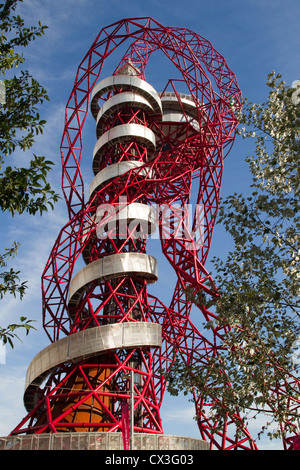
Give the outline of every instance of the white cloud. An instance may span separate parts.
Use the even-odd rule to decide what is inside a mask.
[[[22,399],[23,395],[25,382],[24,379],[26,368],[21,366],[11,365],[5,364],[7,365],[0,365],[1,384],[0,391],[0,436],[7,436],[18,424],[26,414]]]
[[[185,436],[189,437],[200,438],[200,434],[195,418],[195,406],[190,402],[188,397],[180,394],[179,396],[175,397],[171,396],[166,392],[161,409],[161,414],[163,425],[164,433],[168,434]]]

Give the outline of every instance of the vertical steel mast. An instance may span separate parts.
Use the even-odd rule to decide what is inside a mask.
[[[237,123],[232,104],[239,108],[241,104],[241,94],[234,75],[222,57],[207,40],[184,28],[165,27],[150,18],[124,19],[101,30],[78,69],[74,85],[66,109],[65,127],[61,145],[63,172],[62,187],[68,209],[69,221],[62,229],[54,245],[43,274],[43,324],[51,344],[35,357],[28,368],[24,399],[28,414],[13,431],[11,435],[59,433],[64,432],[112,433],[122,431],[122,405],[130,400],[130,386],[133,390],[134,432],[151,435],[164,435],[160,409],[166,386],[165,377],[178,353],[190,365],[195,364],[206,376],[209,359],[223,347],[224,328],[216,328],[210,337],[204,337],[191,319],[192,303],[185,294],[187,288],[214,296],[214,284],[204,266],[210,246],[220,190],[224,157],[231,147]],[[217,449],[256,449],[246,428],[237,436],[240,417],[238,412],[226,420],[221,431],[213,432],[219,418],[211,413],[215,398],[208,403],[195,393],[195,404],[201,438]],[[162,252],[176,273],[176,284],[170,287],[171,300],[168,306],[150,293],[149,285],[159,280],[157,260],[147,252],[147,238],[157,230],[159,234]],[[95,120],[97,138],[91,163],[94,174],[86,201],[81,166],[84,141],[82,135],[83,126],[90,110]],[[150,57],[158,51],[166,57],[176,72],[176,78],[167,80],[158,92],[146,79],[145,71]],[[198,305],[199,318],[211,321],[215,316],[202,305]],[[103,71],[120,49],[121,55],[110,74]],[[192,182],[197,187],[191,225],[191,213],[185,209],[191,207]],[[160,84],[165,74],[159,61],[157,71]],[[133,375],[134,383],[128,381]]]

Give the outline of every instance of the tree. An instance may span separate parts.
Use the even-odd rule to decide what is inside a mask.
[[[28,71],[22,69],[25,59],[22,51],[34,40],[44,34],[46,27],[39,22],[38,26],[25,26],[24,21],[20,16],[14,14],[17,5],[24,0],[8,0],[0,4],[0,23],[1,27],[0,40],[0,68],[2,77],[0,91],[0,207],[3,212],[8,212],[12,215],[27,213],[32,215],[46,211],[57,201],[58,197],[47,180],[47,176],[53,164],[43,156],[31,155],[28,167],[12,167],[9,163],[9,158],[17,151],[27,151],[33,146],[36,136],[42,133],[46,121],[40,118],[38,106],[49,99],[46,91]],[[20,282],[19,271],[11,268],[0,272],[0,299],[7,293],[17,295],[22,299],[27,287],[26,282]],[[16,328],[24,327],[27,333],[32,328],[31,321],[22,316],[19,324],[12,324],[5,328],[0,328],[0,336],[4,343],[9,342],[13,347],[13,339],[16,335],[14,332]],[[11,247],[6,249],[4,254],[0,255],[0,267],[4,269],[16,254],[19,244],[15,241]],[[14,70],[18,68],[18,75],[14,74]]]
[[[300,82],[296,82],[291,89],[273,72],[268,77],[267,83],[269,94],[266,103],[258,104],[244,100],[244,107],[239,117],[240,125],[238,132],[243,138],[254,141],[254,155],[246,157],[252,177],[252,183],[248,194],[234,194],[221,201],[218,223],[223,225],[232,238],[233,247],[226,259],[214,258],[215,280],[218,292],[214,299],[204,298],[205,306],[215,309],[218,319],[217,324],[207,326],[212,329],[221,325],[229,327],[225,343],[227,347],[222,356],[212,360],[209,369],[210,376],[217,385],[214,390],[205,390],[205,384],[195,369],[191,370],[181,360],[177,361],[171,375],[170,393],[188,389],[191,385],[205,394],[213,394],[220,399],[223,408],[215,411],[221,413],[238,408],[246,413],[250,410],[256,415],[262,412],[270,417],[267,421],[279,424],[275,431],[269,431],[269,436],[286,438],[289,433],[300,434],[300,412],[298,402],[300,398],[298,354],[294,347],[299,344],[300,327],[299,314],[300,272],[299,268],[300,250],[300,212],[299,185],[300,179],[299,156],[299,102]],[[192,299],[195,303],[203,302],[202,297]],[[220,375],[220,364],[226,373]],[[232,387],[222,386],[229,381]]]

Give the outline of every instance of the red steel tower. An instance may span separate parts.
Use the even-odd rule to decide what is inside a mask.
[[[216,327],[207,338],[191,320],[192,303],[186,295],[186,288],[213,296],[213,281],[204,266],[210,246],[220,190],[224,157],[231,147],[237,123],[232,106],[241,107],[241,94],[234,75],[223,58],[207,40],[184,28],[165,27],[150,18],[122,20],[102,29],[78,68],[74,86],[66,107],[65,124],[61,147],[63,168],[62,187],[68,210],[69,220],[59,233],[42,276],[43,300],[43,325],[51,343],[33,359],[28,369],[24,399],[28,413],[10,436],[68,438],[97,439],[98,449],[101,441],[119,437],[124,429],[124,411],[132,390],[133,404],[132,423],[140,448],[147,448],[147,439],[164,438],[160,409],[166,387],[165,376],[179,353],[189,365],[195,364],[207,375],[206,368],[210,358],[218,354],[223,345],[224,329]],[[219,417],[211,413],[215,398],[208,402],[194,392],[194,399],[200,433],[199,445],[205,441],[213,449],[256,449],[247,428],[237,435],[238,413],[227,417],[221,431],[213,432]],[[170,289],[171,299],[168,306],[152,294],[149,285],[159,280],[157,260],[146,252],[147,238],[159,234],[161,250],[176,274],[176,282]],[[90,110],[95,120],[97,137],[91,162],[94,175],[88,193],[85,197],[81,165],[84,146],[83,127]],[[157,78],[159,91],[146,81],[146,67],[156,53],[166,57],[176,77],[162,83],[166,72],[159,60],[152,75]],[[199,322],[214,320],[214,314],[199,304]]]

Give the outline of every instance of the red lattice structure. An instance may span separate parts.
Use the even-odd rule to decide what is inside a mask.
[[[78,68],[73,89],[66,107],[65,125],[61,147],[63,171],[62,188],[68,210],[69,220],[59,233],[42,276],[43,300],[43,326],[52,344],[31,364],[26,381],[25,402],[28,413],[11,435],[68,432],[117,432],[122,430],[122,406],[129,398],[129,374],[134,371],[134,433],[164,434],[160,410],[166,388],[165,376],[179,353],[188,366],[194,365],[207,376],[207,364],[223,349],[224,327],[215,328],[206,338],[191,320],[192,303],[186,296],[186,290],[213,295],[213,281],[204,267],[211,242],[220,191],[224,158],[232,146],[237,122],[232,108],[241,106],[241,94],[235,77],[224,59],[207,40],[187,29],[163,26],[150,18],[123,20],[102,29]],[[208,402],[195,393],[194,398],[201,438],[209,442],[211,449],[257,449],[247,429],[236,433],[240,418],[239,412],[227,417],[221,431],[214,432],[220,417],[211,412],[216,398]],[[170,288],[171,301],[168,306],[149,292],[148,285],[158,280],[157,261],[147,253],[147,238],[157,228],[162,251],[176,275],[176,284]],[[95,119],[97,139],[91,164],[94,174],[89,195],[85,196],[81,164],[84,146],[83,127],[90,109]],[[165,72],[160,61],[154,72],[161,89],[157,92],[146,80],[146,70],[156,53],[166,57],[176,76],[161,85]],[[199,323],[215,320],[215,315],[199,304]]]

